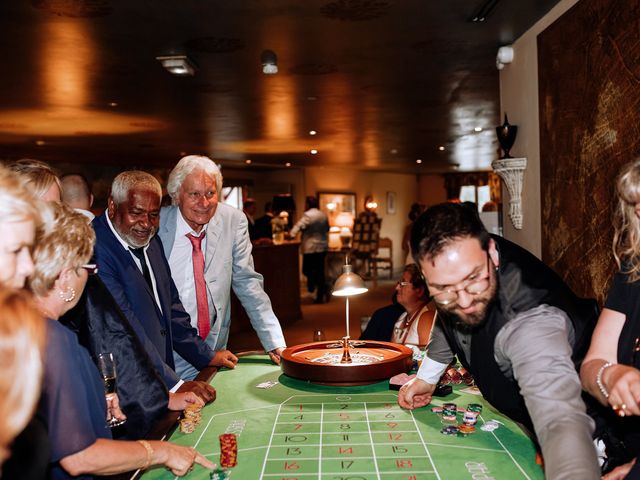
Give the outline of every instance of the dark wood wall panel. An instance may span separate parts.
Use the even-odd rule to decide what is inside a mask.
[[[602,303],[615,267],[611,250],[612,233],[611,218],[614,179],[621,165],[635,158],[640,150],[640,0],[582,0],[538,36],[542,233],[542,259],[558,272],[580,295],[596,297]]]

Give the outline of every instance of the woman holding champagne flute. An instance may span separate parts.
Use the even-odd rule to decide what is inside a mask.
[[[33,253],[34,271],[29,280],[29,286],[34,294],[37,307],[47,319],[48,330],[45,357],[45,377],[40,412],[48,423],[51,452],[51,479],[82,478],[119,473],[159,464],[164,465],[175,475],[183,476],[197,463],[211,469],[214,465],[194,449],[158,441],[117,441],[111,439],[111,432],[106,422],[113,417],[120,422],[125,419],[119,408],[116,395],[108,395],[111,399],[108,414],[104,383],[88,352],[80,346],[74,333],[55,321],[78,302],[90,273],[95,273],[95,267],[87,264],[92,254],[95,235],[83,216],[66,207],[50,203],[42,206],[42,227],[37,237]],[[181,409],[188,403],[203,403],[196,395],[190,393],[171,396],[170,408]]]

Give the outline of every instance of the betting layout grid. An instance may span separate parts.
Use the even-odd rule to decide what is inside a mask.
[[[286,388],[274,381],[270,392],[274,399],[280,398],[280,402],[254,407],[237,397],[229,405],[207,406],[208,411],[215,412],[191,435],[170,439],[182,444],[193,445],[217,464],[220,457],[218,435],[224,432],[236,434],[238,441],[238,465],[226,471],[225,478],[272,480],[304,480],[312,478],[322,480],[404,480],[474,478],[543,478],[541,469],[521,466],[523,454],[509,452],[519,440],[506,428],[498,432],[474,434],[465,439],[440,435],[442,417],[425,408],[412,412],[399,408],[396,393],[328,394],[304,394],[292,388]],[[209,478],[204,469],[196,468],[188,478]],[[154,478],[173,478],[168,472],[156,471]],[[525,456],[531,462],[535,456],[530,450]],[[441,405],[445,401],[435,400],[433,405]]]

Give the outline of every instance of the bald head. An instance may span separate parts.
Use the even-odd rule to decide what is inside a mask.
[[[79,174],[69,174],[61,177],[62,195],[62,202],[71,207],[85,210],[89,210],[93,202],[93,197],[88,183],[85,177]]]

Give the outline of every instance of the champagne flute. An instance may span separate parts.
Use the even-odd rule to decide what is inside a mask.
[[[115,395],[117,390],[116,385],[116,370],[114,358],[112,353],[100,353],[98,356],[98,366],[103,379],[108,410],[112,399]],[[112,428],[123,424],[126,420],[119,420],[109,413],[107,415],[107,426]]]

